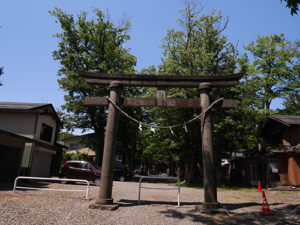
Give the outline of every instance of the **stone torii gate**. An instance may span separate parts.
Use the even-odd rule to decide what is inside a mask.
[[[116,140],[117,136],[119,112],[114,105],[126,107],[174,107],[201,108],[202,113],[206,111],[210,105],[210,92],[212,88],[223,88],[236,85],[243,76],[241,73],[228,75],[202,76],[182,76],[160,75],[145,75],[123,74],[104,74],[93,72],[80,71],[79,75],[83,77],[88,84],[101,85],[109,86],[110,90],[110,99],[113,103],[106,98],[102,97],[85,97],[85,105],[90,106],[101,106],[108,105],[108,114],[104,147],[100,188],[99,196],[96,203],[100,208],[113,207],[112,191],[113,175],[113,168],[115,157]],[[210,113],[208,110],[201,119],[203,171],[204,185],[204,201],[201,206],[206,209],[214,209],[220,207],[217,199],[217,195],[214,166],[214,157],[212,139],[212,130]],[[123,86],[154,87],[158,88],[155,98],[125,98],[121,99],[121,90]],[[169,99],[165,97],[164,87],[171,88],[198,88],[200,92],[200,99]],[[234,100],[226,99],[222,99],[220,108],[234,108],[236,104]]]

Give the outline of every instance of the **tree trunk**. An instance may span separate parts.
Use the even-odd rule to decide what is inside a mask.
[[[270,110],[270,107],[271,101],[266,101],[266,109],[269,110]]]
[[[200,164],[198,161],[197,165],[197,169],[199,173],[200,179],[201,182],[203,179],[203,175],[201,162]]]
[[[176,164],[176,177],[180,179],[181,177],[181,171],[180,166],[178,161]]]
[[[185,171],[184,175],[185,177],[184,181],[186,184],[190,184],[191,182],[190,165],[189,167],[189,164],[191,163],[185,163]]]
[[[96,147],[95,145],[96,149],[95,148],[96,156],[96,164],[101,166],[103,157],[104,138],[104,127],[103,129],[99,128],[101,129],[97,128],[99,129],[95,129]]]

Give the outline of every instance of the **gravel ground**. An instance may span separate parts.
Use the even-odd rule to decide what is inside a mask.
[[[138,186],[138,182],[114,182],[113,191],[114,202],[120,203],[120,207],[114,211],[88,208],[90,205],[95,203],[99,191],[99,187],[91,186],[90,191],[89,200],[84,200],[85,192],[80,192],[24,191],[19,190],[13,195],[11,190],[0,190],[0,224],[6,225],[11,224],[70,224],[74,225],[81,224],[149,224],[153,225],[158,224],[300,224],[300,191],[266,191],[267,200],[273,215],[263,215],[261,204],[262,198],[261,193],[254,191],[218,190],[218,200],[222,205],[224,209],[221,213],[211,214],[200,212],[195,210],[195,206],[200,204],[203,199],[203,190],[192,188],[181,188],[181,206],[177,207],[177,190],[168,190],[142,189],[141,200],[141,204],[137,206]],[[46,186],[50,188],[67,188],[72,189],[77,188],[82,189],[85,185],[57,184],[53,183]],[[174,186],[173,184],[159,183],[146,183],[142,186],[166,188]]]

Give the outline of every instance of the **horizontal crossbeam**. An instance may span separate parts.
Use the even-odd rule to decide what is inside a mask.
[[[200,99],[189,99],[167,98],[123,98],[123,100],[121,106],[126,107],[169,107],[190,108],[201,108]],[[106,98],[102,97],[86,97],[85,100],[85,105],[90,106],[104,106],[108,105],[108,101]],[[236,101],[231,99],[224,99],[220,105],[219,107],[226,109],[235,108],[236,106]]]
[[[116,81],[120,82],[124,86],[128,86],[151,87],[169,87],[194,88],[198,88],[200,83],[206,82],[210,84],[212,88],[217,87],[226,87],[235,86],[242,77],[244,75],[241,73],[226,75],[204,76],[184,76],[162,75],[149,75],[123,74],[104,74],[93,72],[82,71],[78,74],[83,77],[88,84],[103,85],[109,86],[112,81]]]

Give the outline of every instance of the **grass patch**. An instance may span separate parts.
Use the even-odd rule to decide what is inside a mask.
[[[232,198],[237,199],[242,199],[242,197],[238,196],[231,196]]]
[[[280,194],[285,195],[289,195],[296,194],[294,192],[290,191],[280,191]]]
[[[198,183],[194,184],[187,184],[182,181],[181,183],[180,181],[180,186],[183,187],[200,188],[199,189],[203,188],[203,185],[201,184],[196,184]]]
[[[250,187],[244,187],[238,186],[226,185],[222,184],[224,185],[219,185],[217,188],[220,190],[236,190],[248,192],[256,192],[257,190],[256,188]]]

